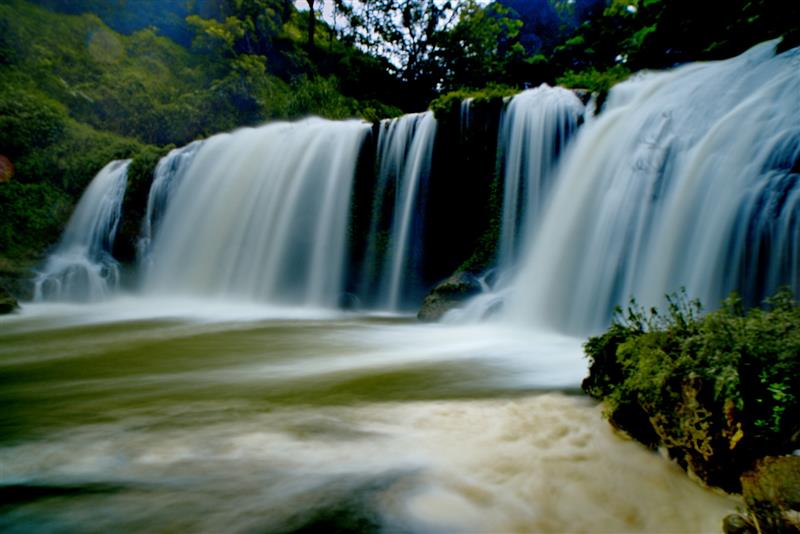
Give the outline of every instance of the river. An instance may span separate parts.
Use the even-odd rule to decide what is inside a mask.
[[[19,315],[0,318],[0,530],[14,532],[198,531],[203,532],[386,531],[403,532],[719,532],[721,519],[737,502],[700,487],[669,461],[614,433],[602,417],[600,407],[577,392],[586,367],[578,339],[486,324],[458,326],[422,325],[404,316],[362,315],[203,301],[168,301],[121,297],[99,304],[27,304]]]

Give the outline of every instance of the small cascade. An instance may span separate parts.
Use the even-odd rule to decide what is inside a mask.
[[[472,118],[472,104],[474,100],[473,98],[466,98],[461,102],[460,113],[460,130],[462,137],[468,132],[471,126]]]
[[[139,264],[146,267],[149,265],[152,240],[157,231],[160,222],[173,191],[182,180],[203,142],[196,141],[186,146],[174,149],[161,159],[155,168],[153,180],[149,194],[145,217],[142,224],[142,231],[138,246]]]
[[[761,44],[731,60],[686,65],[670,72],[643,74],[612,89],[603,113],[582,129],[562,166],[555,187],[505,309],[507,319],[528,324],[550,325],[559,329],[584,334],[605,327],[615,305],[624,304],[633,296],[646,306],[661,304],[664,295],[684,287],[689,295],[699,298],[706,307],[713,308],[734,289],[753,305],[784,283],[800,289],[800,48],[775,56],[775,42]]]
[[[367,248],[365,275],[371,287],[377,289],[376,308],[397,311],[409,305],[417,305],[416,298],[409,302],[402,297],[413,286],[418,267],[423,227],[422,218],[425,187],[430,169],[436,123],[432,112],[425,112],[382,121],[378,140],[377,157],[378,171],[371,226]]]
[[[579,98],[571,91],[558,87],[553,88],[544,84],[540,87],[522,92],[511,99],[503,113],[498,143],[503,173],[503,210],[499,246],[499,270],[505,275],[512,269],[520,253],[521,244],[528,245],[551,188],[556,164],[568,141],[577,128],[585,108]]]
[[[106,296],[117,287],[119,280],[119,266],[111,253],[116,234],[127,183],[127,173],[131,160],[117,160],[106,165],[94,178],[80,199],[55,250],[49,255],[34,282],[34,301],[96,301]]]
[[[332,122],[320,119],[309,119],[295,123],[275,123],[214,136],[198,147],[175,183],[151,247],[151,267],[145,277],[145,291],[157,294],[179,294],[197,296],[217,296],[281,304],[335,308],[344,288],[345,256],[351,193],[359,153],[370,128],[368,124],[357,121]]]

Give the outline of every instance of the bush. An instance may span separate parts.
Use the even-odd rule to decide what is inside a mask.
[[[585,89],[597,95],[597,111],[601,110],[610,89],[614,85],[627,79],[631,75],[631,71],[623,65],[616,65],[606,70],[599,71],[594,68],[591,68],[578,72],[570,70],[556,80],[556,83],[564,87],[576,89]]]
[[[46,98],[33,95],[20,91],[12,91],[7,89],[0,93],[0,145],[0,153],[14,159],[33,149],[44,147],[56,141],[63,133],[66,114],[58,104]]]
[[[695,473],[708,483],[730,491],[740,491],[739,477],[761,457],[791,453],[800,443],[800,384],[795,378],[800,370],[800,309],[790,290],[784,289],[765,302],[765,308],[745,312],[738,296],[732,294],[718,311],[701,316],[699,302],[687,300],[685,293],[670,297],[667,315],[654,309],[645,311],[632,302],[625,313],[620,310],[608,331],[587,341],[584,348],[591,361],[590,374],[584,381],[583,389],[591,396],[604,401],[610,422],[651,447],[663,446],[679,464]]]
[[[442,120],[446,121],[451,117],[459,118],[461,104],[465,99],[469,98],[473,99],[473,106],[493,107],[502,108],[504,99],[520,92],[520,89],[514,87],[503,85],[490,85],[482,89],[476,90],[464,89],[450,92],[440,96],[431,102],[430,109],[435,113],[437,120]]]

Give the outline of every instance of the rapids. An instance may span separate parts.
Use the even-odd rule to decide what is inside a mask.
[[[551,334],[484,326],[417,325],[407,320],[250,306],[125,298],[88,306],[68,304],[28,304],[21,315],[0,318],[0,401],[1,531],[188,531],[209,532],[328,530],[439,532],[571,532],[714,531],[735,502],[702,489],[675,466],[638,445],[614,435],[593,402],[569,392],[584,372],[579,340]]]

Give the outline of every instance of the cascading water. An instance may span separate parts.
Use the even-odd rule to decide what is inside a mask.
[[[462,136],[468,131],[471,125],[472,115],[472,106],[474,99],[472,98],[466,98],[461,102],[460,113],[460,127]]]
[[[396,311],[410,304],[417,305],[416,300],[409,301],[403,298],[412,283],[418,267],[418,254],[422,237],[422,225],[421,216],[425,185],[430,171],[431,159],[436,128],[436,122],[432,111],[381,121],[378,143],[378,174],[370,234],[366,258],[367,264],[366,277],[376,282],[378,289],[377,308]]]
[[[544,84],[537,88],[525,91],[512,98],[503,113],[498,143],[500,149],[503,174],[503,210],[499,245],[499,272],[504,273],[512,269],[522,244],[528,244],[551,187],[556,164],[569,139],[578,127],[584,108],[579,98],[571,91],[558,87],[553,88]]]
[[[149,263],[152,241],[173,191],[181,181],[186,174],[187,170],[203,143],[202,141],[196,141],[186,146],[174,149],[161,159],[155,168],[153,180],[150,190],[147,204],[145,217],[142,224],[141,238],[138,244],[139,265],[147,267]]]
[[[485,318],[499,310],[510,289],[509,285],[524,247],[529,247],[552,187],[558,162],[579,126],[585,109],[580,99],[570,90],[544,85],[525,91],[510,99],[502,113],[498,138],[498,162],[503,178],[503,198],[500,234],[497,245],[498,255],[496,268],[483,276],[491,275],[495,280],[491,289],[485,288],[483,293],[470,301],[465,307],[453,310],[447,316],[447,322],[474,322]],[[462,121],[465,114],[462,107]]]
[[[581,131],[560,171],[556,186],[506,307],[506,318],[581,333],[593,332],[608,323],[614,306],[634,297],[646,305],[658,305],[665,294],[685,286],[687,293],[713,308],[733,289],[754,303],[784,282],[800,289],[800,167],[800,48],[775,56],[775,42],[761,44],[739,57],[725,61],[687,65],[670,72],[641,75],[612,89],[605,111]]]
[[[34,300],[67,300],[92,301],[101,299],[117,286],[119,279],[119,266],[111,253],[120,217],[121,207],[127,184],[127,173],[131,160],[116,160],[106,165],[94,178],[79,201],[57,246],[49,256],[34,282]]]
[[[295,123],[276,123],[211,137],[200,146],[173,191],[152,246],[152,266],[146,276],[145,290],[150,292],[205,296],[221,296],[284,304],[335,307],[343,290],[345,255],[350,198],[358,155],[371,126],[359,121],[332,122],[319,119],[310,119]]]

